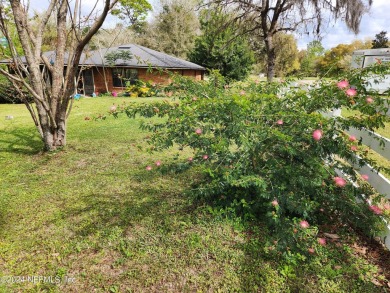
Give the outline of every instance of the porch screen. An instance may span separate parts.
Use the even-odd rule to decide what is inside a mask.
[[[112,69],[113,81],[113,86],[116,87],[124,87],[130,83],[130,84],[134,84],[135,82],[138,78],[138,71],[137,69],[129,68],[114,68]]]

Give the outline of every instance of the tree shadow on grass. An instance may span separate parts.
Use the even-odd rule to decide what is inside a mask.
[[[137,198],[132,198],[129,194],[125,193],[112,195],[97,193],[93,193],[83,197],[83,202],[82,206],[70,209],[66,211],[69,217],[76,219],[76,221],[80,220],[74,231],[76,235],[84,237],[93,234],[99,234],[103,236],[110,232],[114,228],[118,227],[124,230],[131,226],[138,224],[142,225],[145,218],[151,218],[157,225],[161,223],[165,217],[165,213],[168,213],[167,209],[161,207],[161,199],[157,198],[153,198],[143,201]]]
[[[0,152],[14,153],[30,155],[37,154],[43,150],[43,145],[41,140],[35,128],[15,128],[17,129],[9,130],[5,129],[4,134],[0,136],[0,146],[1,144]]]
[[[189,218],[197,210],[197,203],[182,195],[180,188],[173,188],[168,185],[165,189],[160,186],[155,186],[153,181],[157,178],[150,174],[145,177],[145,174],[132,174],[135,186],[133,190],[116,192],[114,187],[110,192],[111,187],[84,195],[80,195],[77,200],[80,202],[71,205],[61,212],[67,217],[69,222],[74,224],[73,231],[76,236],[83,237],[91,235],[102,235],[103,238],[113,229],[119,228],[123,231],[138,225],[146,225],[154,228],[158,227],[164,230],[170,230],[169,223],[172,216]],[[150,185],[139,181],[149,181]],[[113,185],[121,183],[115,182]]]

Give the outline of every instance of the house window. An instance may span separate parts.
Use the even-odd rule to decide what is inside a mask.
[[[130,84],[134,84],[138,78],[138,71],[137,69],[129,68],[113,68],[112,70],[113,84],[114,87],[125,87],[125,86]]]

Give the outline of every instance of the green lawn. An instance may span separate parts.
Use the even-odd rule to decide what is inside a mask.
[[[156,170],[146,171],[145,167],[160,159],[164,165],[171,162],[171,155],[177,153],[177,149],[163,153],[149,154],[142,150],[147,134],[139,131],[139,119],[132,120],[123,116],[117,119],[110,117],[104,121],[84,120],[97,114],[107,112],[110,106],[125,101],[148,101],[154,99],[107,98],[87,98],[76,101],[68,126],[68,146],[62,150],[46,154],[41,152],[42,144],[23,105],[0,105],[0,278],[0,292],[386,292],[384,288],[375,284],[386,284],[386,266],[379,262],[377,246],[369,246],[367,252],[362,253],[365,243],[354,234],[342,235],[341,240],[329,241],[327,248],[310,257],[304,256],[304,262],[297,263],[294,257],[284,260],[269,251],[273,244],[268,242],[268,234],[260,223],[246,223],[237,218],[210,209],[207,205],[188,196],[185,192],[199,175],[193,170],[178,174],[164,174]],[[11,279],[3,276],[58,276],[62,282],[22,282],[6,283]],[[5,115],[14,115],[14,120],[4,120]],[[378,250],[387,258],[389,253]]]

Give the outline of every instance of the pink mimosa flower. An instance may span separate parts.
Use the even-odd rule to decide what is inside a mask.
[[[336,186],[340,187],[344,187],[346,184],[346,183],[345,179],[344,179],[340,177],[335,177],[334,180]]]
[[[354,145],[352,145],[350,149],[352,150],[350,151],[356,152],[358,149],[358,147]]]
[[[343,89],[349,87],[349,82],[347,80],[343,80],[339,82],[338,81],[337,86],[338,88]]]
[[[152,170],[152,167],[151,166],[147,166],[146,169],[148,171]]]
[[[382,209],[377,206],[372,205],[368,207],[373,211],[373,213],[378,215],[382,214]]]
[[[319,141],[322,137],[322,131],[318,129],[314,131],[312,135],[313,139],[317,141]]]
[[[279,205],[277,200],[276,199],[274,200],[270,203],[274,206],[278,206]]]
[[[349,141],[354,142],[352,141],[356,141],[356,136],[352,135],[350,136],[349,137]]]
[[[374,101],[372,97],[367,97],[366,100],[367,103],[370,104],[374,102],[372,101]]]
[[[305,229],[310,227],[309,223],[305,220],[302,220],[299,224],[301,228],[304,228]]]
[[[155,162],[156,166],[160,166],[162,164],[160,160],[159,160]]]
[[[279,119],[279,121],[278,119],[276,123],[279,125],[283,125],[283,123],[284,123],[282,119]]]
[[[351,88],[347,90],[346,91],[347,96],[350,96],[351,97],[356,95],[357,93],[357,91],[355,89]]]
[[[203,159],[206,160],[209,158],[208,155],[203,155]]]
[[[314,248],[308,248],[308,252],[311,254],[314,254],[315,252]]]
[[[189,159],[188,157],[188,162],[190,162],[190,164],[193,160],[193,158],[191,156]]]
[[[326,239],[324,238],[318,238],[317,240],[320,245],[325,246],[326,244]]]
[[[202,134],[202,129],[198,128],[195,130],[195,133],[199,135]]]

